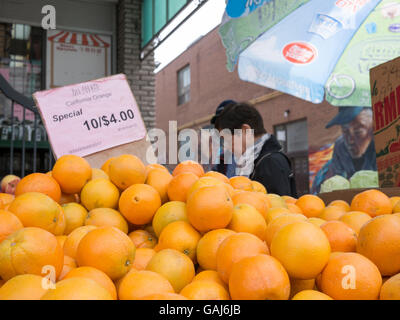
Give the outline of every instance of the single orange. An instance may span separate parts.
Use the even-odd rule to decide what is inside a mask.
[[[199,231],[204,232],[215,229],[225,228],[231,222],[233,211],[233,202],[224,186],[210,186],[201,188],[191,194],[187,201],[187,217],[191,224]]]
[[[80,203],[79,195],[75,194],[68,194],[62,193],[60,198],[59,203],[61,205],[71,203]]]
[[[287,273],[279,261],[271,256],[263,254],[260,254],[255,256],[243,258],[238,262],[233,265],[231,274],[229,280],[229,290],[233,301],[234,300],[286,300],[289,298],[290,290],[290,281]]]
[[[163,229],[170,223],[176,221],[182,221],[189,222],[187,218],[186,205],[184,202],[178,201],[171,201],[162,205],[156,212],[153,218],[152,222],[152,226],[156,235],[159,237]]]
[[[287,195],[281,197],[286,203],[287,204],[295,204],[297,200],[296,198],[289,196],[285,196]]]
[[[284,214],[288,214],[292,212],[287,208],[279,207],[275,207],[268,210],[266,216],[266,220],[267,224],[271,223],[271,221],[280,216]]]
[[[170,183],[173,177],[172,176],[167,170],[159,169],[153,169],[148,172],[147,176],[146,181],[145,183],[151,186],[156,189],[160,196],[162,204],[168,202],[168,194],[167,192],[169,183]]]
[[[116,158],[115,157],[111,157],[113,158],[110,158],[102,165],[100,169],[104,171],[108,176],[109,174],[109,165],[112,160]]]
[[[124,190],[135,184],[144,184],[146,177],[146,170],[145,166],[141,160],[137,157],[133,155],[121,155],[111,160],[109,164],[109,170],[108,174],[111,180],[116,186],[122,190]]]
[[[92,172],[91,168],[89,164],[85,159],[75,155],[64,155],[57,160],[53,168],[52,173],[52,177],[57,181],[60,186],[63,193],[70,194],[80,193],[83,187],[91,178]]]
[[[327,237],[329,241],[331,248],[331,252],[355,252],[357,244],[357,235],[353,229],[352,229],[343,222],[339,221],[328,221],[320,227]]]
[[[39,275],[27,274],[18,275],[7,281],[0,289],[0,300],[40,300],[42,296],[47,292],[47,288],[43,287],[42,282],[43,278]]]
[[[227,291],[228,289],[228,288],[227,284],[223,282],[219,275],[217,271],[213,270],[205,270],[195,274],[197,275],[193,278],[192,282],[197,281],[213,281],[219,284],[225,288]]]
[[[2,210],[0,208],[0,242],[16,231],[21,229],[24,227],[22,223],[19,218],[15,215],[8,211]]]
[[[157,238],[154,236],[149,232],[145,230],[135,230],[128,234],[129,237],[134,244],[136,248],[153,248],[156,246],[157,242]]]
[[[135,258],[133,262],[133,267],[137,270],[145,270],[148,264],[152,258],[156,253],[154,249],[148,248],[137,248],[135,255]]]
[[[66,221],[66,226],[64,232],[64,234],[68,235],[74,230],[79,227],[83,226],[88,212],[87,211],[83,206],[77,203],[73,202],[62,205]]]
[[[195,192],[199,189],[203,187],[214,186],[218,185],[223,186],[227,185],[226,184],[215,178],[211,177],[201,177],[190,187],[187,193],[187,200],[191,195],[191,194]]]
[[[307,221],[313,224],[318,227],[319,227],[325,223],[326,223],[326,220],[320,218],[312,217],[313,218],[308,218]]]
[[[109,177],[107,173],[101,169],[96,168],[92,168],[92,175],[91,180],[100,179],[104,179],[109,180]]]
[[[314,290],[304,290],[299,292],[291,299],[294,300],[333,300],[332,298],[325,294],[321,292]]]
[[[400,196],[394,196],[389,198],[391,202],[393,209],[396,205],[400,200]]]
[[[303,214],[309,218],[312,217],[319,217],[323,211],[325,207],[323,200],[318,197],[319,196],[307,194],[302,196],[297,200],[295,204],[303,211]]]
[[[76,255],[79,244],[81,240],[85,235],[91,231],[96,229],[98,227],[94,226],[83,226],[77,228],[70,233],[65,241],[63,248],[64,252],[65,255],[70,257],[74,259],[76,259]]]
[[[266,195],[262,193],[245,191],[240,193],[233,196],[232,198],[234,205],[237,205],[243,203],[248,204],[254,207],[264,218],[265,219],[268,211],[271,207],[270,201]]]
[[[252,181],[248,178],[244,176],[234,176],[229,179],[231,186],[235,189],[243,190],[246,191],[254,191]]]
[[[109,208],[116,209],[118,205],[119,196],[120,194],[118,188],[110,181],[106,179],[100,178],[93,180],[89,181],[83,188],[80,195],[81,202],[89,211],[98,208]]]
[[[368,214],[372,217],[385,214],[391,214],[393,208],[389,197],[379,190],[372,189],[360,193],[356,195],[353,199],[351,203],[351,211],[359,211],[364,212]]]
[[[287,225],[280,229],[274,236],[270,247],[271,251],[271,255],[278,259],[283,265],[291,278],[305,280],[315,278],[323,269],[328,261],[331,250],[329,242],[323,231],[318,227],[308,222],[295,222]]]
[[[210,171],[206,173],[205,172],[204,177],[212,177],[217,179],[221,181],[222,182],[229,184],[229,178],[227,178],[224,174],[214,171]]]
[[[0,243],[0,275],[3,280],[8,280],[17,275],[22,274],[34,274],[44,276],[45,266],[52,266],[52,273],[53,271],[56,279],[61,272],[64,258],[63,251],[54,235],[43,229],[32,227],[27,227],[19,230],[12,234]]]
[[[213,281],[198,280],[200,281],[194,281],[190,283],[184,288],[181,290],[180,294],[184,296],[190,300],[231,300],[228,292],[223,286]]]
[[[299,214],[303,214],[303,211],[296,205],[292,203],[287,203],[287,208],[288,208],[290,212]]]
[[[259,254],[269,254],[268,248],[265,242],[261,240],[257,237],[252,234],[246,233],[235,233],[224,240],[220,245],[217,252],[217,270],[222,280],[226,283],[228,283],[232,268],[235,263],[246,257],[250,257]]]
[[[150,164],[146,165],[146,174],[147,176],[149,172],[154,169],[159,169],[169,172],[169,171],[166,167],[162,165],[157,163],[152,163],[154,164]]]
[[[232,230],[236,232],[247,232],[255,235],[261,239],[261,240],[265,240],[267,225],[265,220],[261,213],[252,206],[245,203],[241,203],[234,206],[233,210],[232,219],[227,228]]]
[[[369,215],[363,212],[357,211],[350,211],[341,216],[339,220],[347,225],[354,230],[358,237],[358,235],[361,228],[365,223],[372,219]]]
[[[287,208],[287,206],[286,202],[283,197],[280,196],[276,194],[275,194],[270,193],[266,195],[268,199],[270,202],[271,208]]]
[[[378,216],[366,222],[360,230],[358,238],[357,248],[357,252],[371,260],[378,268],[382,276],[391,276],[400,272],[400,218],[393,215],[381,215],[383,216]]]
[[[300,280],[298,279],[290,279],[290,299],[291,299],[298,293],[305,290],[313,290],[315,287],[315,279]]]
[[[234,231],[226,229],[216,229],[209,232],[202,236],[198,243],[197,248],[197,260],[200,266],[205,270],[217,270],[217,252],[220,245],[226,238],[235,233]]]
[[[143,225],[151,222],[154,215],[161,205],[161,199],[159,194],[156,189],[148,185],[144,184],[134,184],[125,190],[121,195],[119,202],[119,210],[126,219],[133,224],[138,225]]]
[[[357,253],[349,252],[347,253],[342,253],[330,259],[322,273],[320,286],[323,293],[324,293],[336,300],[374,300],[378,299],[382,282],[382,278],[377,267],[367,258]]]
[[[343,209],[343,211],[348,212],[351,210],[350,207],[350,206],[346,201],[342,200],[335,200],[331,202],[327,205],[330,206],[335,206],[339,207]]]
[[[189,160],[179,163],[174,169],[172,174],[174,177],[181,173],[191,172],[200,178],[204,175],[204,170],[202,166],[202,165],[195,161]]]
[[[113,280],[119,279],[127,273],[131,267],[134,259],[136,248],[128,236],[120,230],[114,227],[99,227],[86,234],[81,240],[78,246],[76,257],[76,260],[79,266],[90,266],[98,269],[104,272]]]
[[[287,225],[291,223],[302,221],[306,221],[307,219],[304,215],[300,214],[290,213],[288,214],[284,214],[276,218],[269,223],[267,229],[266,227],[264,238],[269,247],[271,246],[272,240],[275,234],[282,228]]]
[[[400,300],[400,274],[396,274],[385,281],[381,288],[380,295],[380,300]]]
[[[259,192],[265,194],[267,194],[267,190],[264,185],[257,181],[252,181],[252,185],[254,193],[255,192]]]
[[[321,213],[318,217],[327,221],[339,220],[341,216],[345,214],[348,211],[344,211],[340,206],[328,206],[323,209]]]
[[[199,178],[198,176],[191,172],[183,172],[173,177],[169,184],[167,188],[167,192],[169,200],[174,201],[179,201],[186,202],[187,196],[189,190],[192,186]]]
[[[7,206],[14,200],[15,196],[10,194],[4,193],[0,193],[0,208],[1,210],[5,210],[6,206]]]
[[[30,192],[38,192],[43,193],[52,198],[55,202],[59,202],[61,195],[61,189],[59,184],[54,178],[42,173],[34,173],[26,176],[18,182],[15,192],[15,197],[25,193]]]
[[[113,209],[109,208],[97,208],[88,212],[88,213],[85,219],[85,225],[92,225],[100,227],[105,226],[111,226],[115,227],[119,229],[126,234],[128,233],[128,225],[126,221],[122,215],[117,211]]]

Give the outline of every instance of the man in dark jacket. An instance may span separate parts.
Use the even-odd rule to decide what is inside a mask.
[[[216,120],[216,127],[221,130],[228,129],[233,134],[232,145],[232,151],[235,155],[236,159],[236,174],[246,176],[263,184],[269,193],[297,197],[295,183],[290,161],[282,151],[282,147],[277,140],[274,135],[268,134],[264,127],[263,120],[259,112],[253,107],[244,103],[238,103],[226,107]],[[253,130],[254,134],[254,143],[250,144],[246,138],[246,130]],[[241,134],[237,134],[238,129]]]

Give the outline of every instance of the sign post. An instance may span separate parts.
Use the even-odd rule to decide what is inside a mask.
[[[379,178],[379,184],[381,188],[400,187],[400,57],[370,69],[370,75],[371,93],[374,123],[374,133],[377,163]]]
[[[66,154],[72,154],[84,157],[88,160],[92,167],[99,168],[108,158],[124,154],[132,154],[138,156],[144,163],[155,162],[155,157],[150,144],[146,139],[147,132],[135,99],[130,88],[125,75],[119,74],[105,78],[34,93],[33,95],[49,137],[50,144],[54,154],[57,159]]]

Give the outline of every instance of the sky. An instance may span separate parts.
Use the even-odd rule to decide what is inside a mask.
[[[202,36],[205,35],[221,23],[222,18],[225,8],[225,0],[208,0],[208,2],[200,9],[164,42],[155,51],[155,61],[161,65],[154,72],[159,71],[167,65],[187,49],[187,47]],[[194,6],[197,1],[193,1],[191,5],[174,21],[171,24],[164,32],[164,35],[166,33],[181,21]],[[164,37],[162,33],[160,37]]]

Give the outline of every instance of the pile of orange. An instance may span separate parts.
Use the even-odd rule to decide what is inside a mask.
[[[182,300],[193,299],[216,300],[267,300],[400,299],[400,197],[389,198],[379,190],[370,190],[357,194],[350,204],[340,199],[326,204],[317,195],[304,195],[299,198],[269,194],[263,185],[246,177],[229,178],[218,172],[206,172],[198,162],[182,161],[171,174],[164,166],[157,164],[146,165],[134,155],[122,155],[108,160],[100,169],[91,167],[85,159],[68,155],[57,160],[52,171],[46,174],[37,173],[26,176],[18,184],[15,195],[0,194],[0,300],[18,299],[71,300]]]

